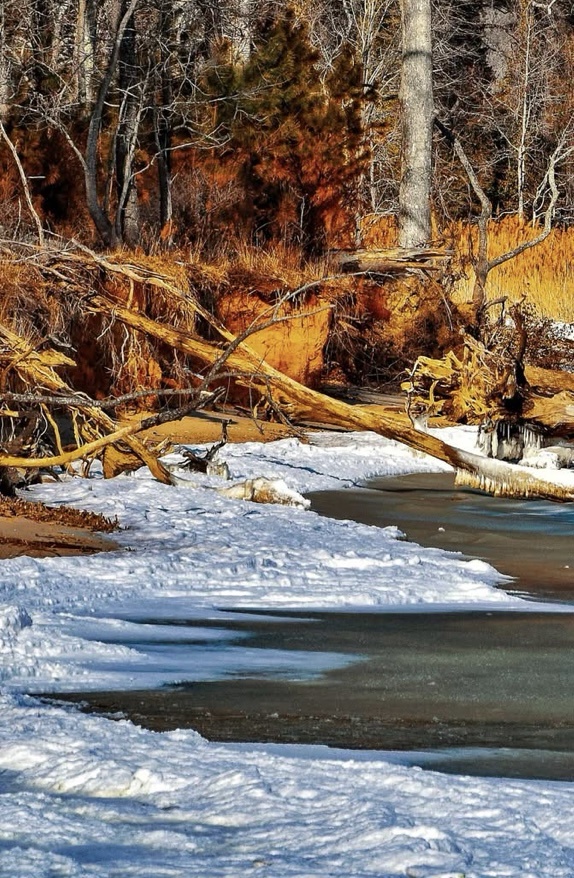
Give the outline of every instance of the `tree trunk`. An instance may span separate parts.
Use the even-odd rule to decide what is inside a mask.
[[[4,4],[0,4],[0,121],[4,122],[7,116],[9,107],[10,83],[10,78],[11,66],[8,57],[8,47],[6,21],[6,10]]]
[[[174,31],[175,27],[175,13],[172,2],[165,0],[161,5],[160,14],[161,55],[160,62],[160,82],[161,106],[155,108],[155,134],[158,157],[157,161],[159,194],[159,222],[162,236],[169,238],[172,215],[171,172],[171,161],[173,97],[171,66],[172,53],[176,48]]]
[[[101,205],[98,193],[98,153],[99,137],[102,125],[104,109],[111,85],[116,73],[121,45],[125,30],[140,0],[130,0],[128,7],[118,23],[114,41],[104,75],[99,87],[95,105],[92,112],[88,130],[84,168],[87,206],[92,220],[104,244],[108,247],[116,247],[120,240],[114,225]]]
[[[133,170],[133,161],[139,126],[140,89],[138,80],[140,74],[137,65],[135,15],[131,14],[121,40],[118,65],[119,71],[119,87],[121,98],[121,105],[116,144],[116,179],[118,203],[116,221],[116,231],[118,238],[131,247],[136,246],[139,241],[139,205]],[[124,0],[122,7],[122,15],[126,14],[127,4]]]
[[[431,213],[430,200],[432,176],[432,133],[434,116],[432,68],[431,0],[402,0],[402,58],[400,96],[402,127],[402,172],[399,196],[399,246],[406,248],[420,248],[428,244],[431,237]]]
[[[223,7],[225,12],[222,24],[223,36],[229,39],[234,53],[235,60],[240,63],[246,63],[249,59],[251,50],[252,8],[251,0],[235,0],[227,8]]]
[[[259,388],[266,395],[273,391],[275,401],[281,406],[287,404],[299,418],[362,430],[371,430],[449,463],[456,469],[457,484],[463,484],[502,496],[574,501],[574,484],[571,479],[562,484],[563,475],[557,477],[551,472],[538,472],[500,460],[486,459],[472,453],[452,447],[435,437],[415,429],[406,415],[387,411],[382,414],[327,397],[302,385],[270,366],[238,338],[234,339],[223,329],[223,337],[230,343],[224,349],[194,337],[165,323],[159,323],[104,296],[93,296],[89,307],[98,311],[109,311],[119,320],[132,328],[159,340],[199,361],[209,368],[205,381],[214,380],[223,370],[235,373],[237,381],[253,389]]]
[[[95,13],[92,0],[78,0],[74,49],[74,65],[76,72],[76,97],[82,109],[86,107],[92,102],[92,82],[94,71],[94,21]]]

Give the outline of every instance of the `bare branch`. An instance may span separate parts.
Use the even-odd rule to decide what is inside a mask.
[[[17,168],[23,188],[24,195],[28,209],[36,227],[40,246],[44,247],[44,233],[39,215],[34,207],[26,174],[19,157],[16,149],[5,129],[4,125],[0,119],[0,136],[2,137],[11,153]]]

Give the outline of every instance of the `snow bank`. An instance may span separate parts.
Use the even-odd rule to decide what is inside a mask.
[[[124,548],[105,555],[50,559],[16,558],[0,564],[0,874],[16,878],[116,876],[234,876],[359,876],[561,878],[574,873],[574,852],[569,831],[574,815],[571,785],[448,777],[352,753],[284,755],[244,746],[215,746],[192,732],[150,733],[129,723],[79,715],[70,708],[42,705],[24,692],[148,684],[233,671],[247,673],[259,659],[239,644],[226,651],[226,631],[197,627],[199,666],[186,668],[141,647],[138,617],[225,618],[220,608],[459,606],[520,607],[523,602],[494,588],[500,578],[489,565],[401,541],[395,528],[380,529],[322,518],[302,508],[262,505],[224,498],[213,489],[223,484],[213,477],[194,477],[198,487],[167,488],[140,471],[135,476],[38,486],[26,494],[54,504],[67,503],[118,517],[124,530],[117,536]],[[283,479],[292,492],[348,485],[370,476],[439,469],[437,463],[370,434],[323,434],[307,445],[292,439],[266,445],[228,446],[223,450],[234,481],[258,478]],[[265,661],[279,674],[287,659],[281,653],[265,652]],[[334,665],[338,656],[317,653],[313,673]],[[309,658],[289,653],[289,671]],[[153,639],[153,625],[148,624],[145,637]]]
[[[336,753],[331,758],[319,747],[320,757],[281,756],[259,747],[208,744],[191,730],[157,734],[129,725],[76,714],[67,708],[39,707],[24,698],[0,698],[3,733],[0,761],[2,792],[0,799],[0,874],[17,878],[160,876],[231,878],[255,874],[276,878],[312,878],[409,876],[415,878],[571,878],[574,864],[573,840],[574,800],[571,785],[446,776],[388,763],[375,754]]]

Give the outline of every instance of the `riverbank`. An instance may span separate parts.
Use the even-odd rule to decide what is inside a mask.
[[[190,473],[189,485],[174,488],[157,483],[143,470],[107,481],[97,477],[33,487],[26,496],[55,505],[66,504],[119,518],[118,551],[90,556],[10,559],[0,564],[0,761],[2,792],[0,799],[0,870],[14,878],[44,878],[57,873],[79,878],[108,878],[205,875],[229,878],[258,871],[269,878],[359,876],[429,878],[457,874],[472,878],[569,878],[574,868],[574,851],[570,836],[574,807],[571,785],[442,775],[393,763],[382,754],[298,750],[287,751],[211,743],[190,730],[153,733],[129,722],[82,715],[71,707],[41,704],[29,692],[142,688],[218,675],[249,677],[261,665],[262,653],[227,637],[222,623],[241,607],[280,614],[285,608],[371,610],[475,608],[488,611],[525,609],[533,606],[499,589],[500,576],[486,563],[401,541],[396,527],[382,529],[320,517],[307,509],[232,501],[217,494],[218,479]],[[437,470],[437,463],[374,435],[326,433],[268,443],[229,444],[222,452],[234,481],[260,476],[282,478],[298,492],[347,486],[377,474]],[[192,649],[175,663],[160,620],[195,620]],[[272,679],[298,660],[307,674],[307,657],[277,649],[265,666]],[[320,650],[314,656],[319,671],[333,665],[333,654]],[[182,645],[181,625],[173,625],[175,641]]]

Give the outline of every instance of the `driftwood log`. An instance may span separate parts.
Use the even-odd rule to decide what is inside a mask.
[[[364,249],[335,251],[331,253],[331,261],[336,268],[343,272],[350,273],[384,273],[403,272],[409,270],[438,270],[442,268],[447,255],[445,250],[421,249],[422,250],[393,248],[394,249]]]

